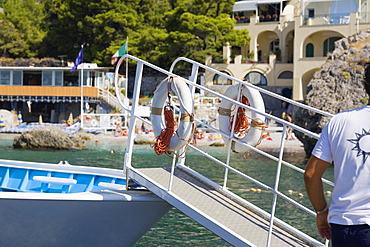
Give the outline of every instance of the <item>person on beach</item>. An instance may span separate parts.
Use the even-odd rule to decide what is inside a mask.
[[[370,98],[367,105],[359,108],[339,113],[334,116],[327,124],[322,131],[321,135],[306,166],[304,177],[307,192],[312,205],[316,212],[316,224],[321,237],[332,240],[332,247],[365,246],[370,246],[370,135]],[[330,207],[328,205],[324,196],[322,180],[321,179],[325,171],[333,161],[334,165],[334,179],[335,185],[332,193]],[[370,97],[370,63],[365,64],[364,84],[366,92]]]
[[[194,146],[197,146],[197,140],[199,137],[199,133],[198,129],[195,129],[193,135],[193,142]]]
[[[118,123],[114,132],[114,136],[121,136],[122,134],[122,124],[120,123]]]
[[[292,127],[288,126],[287,127],[287,131],[286,140],[297,140],[297,139],[294,134],[293,129]],[[293,123],[293,120],[291,116],[285,111],[283,111],[282,114],[282,119],[283,119],[289,122],[289,123]]]
[[[145,124],[146,123],[142,122],[141,129],[143,133],[149,132],[148,131],[145,126]]]

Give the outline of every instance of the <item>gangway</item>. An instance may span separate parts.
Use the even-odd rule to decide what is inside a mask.
[[[282,132],[280,150],[277,157],[240,141],[231,134],[227,134],[195,118],[196,123],[201,124],[213,132],[226,136],[231,140],[242,145],[247,145],[251,151],[258,153],[276,162],[275,186],[269,186],[232,166],[230,159],[232,155],[230,144],[225,148],[227,155],[226,161],[222,161],[205,152],[199,148],[192,145],[188,146],[224,169],[223,186],[186,166],[186,155],[180,155],[176,158],[169,158],[169,165],[164,167],[137,168],[132,160],[135,155],[133,151],[135,132],[134,128],[129,128],[124,161],[124,168],[128,180],[133,180],[146,188],[225,240],[235,246],[328,246],[328,242],[324,243],[295,228],[289,224],[275,217],[277,198],[283,200],[302,212],[312,216],[312,222],[314,222],[315,212],[285,194],[279,190],[280,176],[282,166],[292,169],[300,173],[304,173],[302,169],[283,160],[283,155],[286,135],[288,127],[292,128],[314,138],[318,138],[318,135],[267,113],[259,111],[254,108],[222,95],[196,83],[199,68],[207,70],[231,80],[236,84],[241,84],[255,89],[265,94],[328,117],[332,117],[328,113],[318,110],[253,85],[188,59],[180,58],[174,62],[169,72],[147,62],[127,54],[118,61],[116,69],[116,75],[122,60],[127,58],[135,60],[137,64],[132,105],[130,109],[121,104],[130,115],[130,126],[135,126],[137,120],[151,125],[150,121],[139,116],[135,113],[139,105],[139,100],[142,77],[144,66],[148,66],[168,76],[177,76],[172,72],[175,65],[180,60],[190,63],[192,67],[192,72],[189,79],[184,79],[191,89],[197,88],[221,99],[225,99],[237,106],[255,112],[282,125]],[[230,191],[227,186],[229,173],[234,173],[241,179],[254,183],[267,191],[272,193],[271,212],[265,211],[250,202],[245,198]],[[323,178],[323,182],[332,187],[333,183]],[[184,154],[184,150],[180,150],[179,154]]]
[[[264,215],[252,206],[238,201],[232,194],[227,195],[210,183],[206,183],[197,178],[194,174],[187,172],[188,168],[178,165],[174,172],[174,179],[171,192],[167,189],[169,182],[171,173],[170,169],[162,168],[130,169],[130,177],[196,221],[234,246],[266,246],[269,228],[269,222],[268,215]],[[296,230],[281,222],[277,222],[272,232],[271,242],[270,246],[278,247],[289,246],[324,246],[323,244]]]

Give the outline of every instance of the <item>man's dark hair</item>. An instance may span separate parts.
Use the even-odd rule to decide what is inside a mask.
[[[365,64],[364,77],[363,83],[366,90],[369,95],[370,95],[370,62],[369,62]]]

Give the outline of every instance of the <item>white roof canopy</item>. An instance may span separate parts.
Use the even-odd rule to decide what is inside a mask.
[[[257,2],[255,1],[239,1],[235,3],[233,7],[233,12],[248,11],[253,11],[257,9]]]
[[[245,1],[239,1],[234,4],[233,8],[233,12],[249,11],[253,11],[257,9],[257,5],[267,4],[278,3],[282,3],[283,0],[255,0],[253,1],[247,0]]]
[[[281,3],[284,1],[282,0],[257,0],[257,4],[259,5],[264,4],[274,4]]]

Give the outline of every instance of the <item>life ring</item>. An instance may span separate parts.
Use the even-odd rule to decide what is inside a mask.
[[[94,127],[98,126],[97,120],[95,118],[91,120],[91,126]]]
[[[111,121],[111,126],[118,126],[116,125],[121,124],[121,121],[119,117],[112,117],[110,123]]]
[[[250,126],[247,132],[243,137],[239,139],[241,142],[246,143],[254,147],[260,143],[263,130],[266,126],[263,120],[264,116],[254,111],[250,111],[250,115],[249,117],[251,120]],[[228,144],[230,139],[229,137],[231,132],[229,127],[232,110],[233,103],[223,98],[218,109],[219,117],[218,116],[220,130],[228,136],[222,136],[225,143]],[[244,86],[242,86],[242,94],[249,100],[250,106],[261,112],[265,112],[264,102],[260,93],[258,90]],[[232,99],[237,100],[238,96],[240,93],[240,88],[238,84],[231,86],[226,90],[224,95]],[[249,147],[236,142],[232,140],[231,145],[232,150],[237,153],[244,153],[249,151],[251,149]]]
[[[164,115],[164,108],[168,97],[168,93],[171,91],[178,97],[180,105],[180,114],[179,121],[176,132],[171,138],[166,150],[166,153],[172,153],[179,150],[185,146],[191,139],[193,135],[193,126],[194,118],[193,120],[194,107],[190,89],[184,80],[178,77],[170,76],[162,81],[157,87],[152,100],[151,115],[151,119],[154,136],[157,138],[166,127]]]

